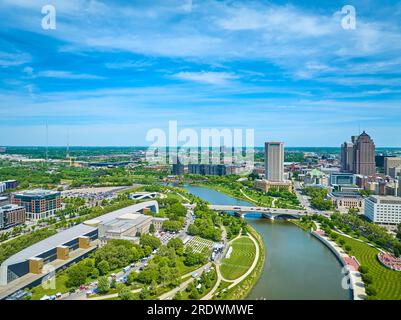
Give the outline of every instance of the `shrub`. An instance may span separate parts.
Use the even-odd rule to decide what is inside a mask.
[[[365,274],[368,273],[369,269],[370,268],[364,265],[360,265],[358,270],[361,274]]]
[[[376,289],[371,286],[366,286],[366,294],[369,296],[376,296],[377,292]]]

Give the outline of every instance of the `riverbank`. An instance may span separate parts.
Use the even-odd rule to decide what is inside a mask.
[[[247,298],[250,292],[259,279],[262,273],[265,257],[265,249],[263,240],[260,236],[255,229],[248,225],[246,230],[250,233],[250,238],[254,241],[257,246],[257,254],[255,258],[255,263],[250,268],[250,273],[248,274],[246,273],[235,281],[229,282],[222,280],[220,287],[216,290],[217,292],[213,299],[218,300],[242,300]]]
[[[331,250],[343,266],[344,268],[342,271],[344,275],[344,278],[342,282],[342,286],[351,290],[353,300],[366,300],[366,295],[365,286],[362,280],[361,274],[357,269],[352,267],[347,261],[352,261],[356,260],[359,266],[360,263],[355,258],[350,256],[339,246],[335,242],[331,240],[326,236],[322,230],[311,231],[311,234],[321,241],[325,245]],[[349,277],[349,283],[347,282]]]
[[[254,214],[246,215],[245,220],[254,231],[255,239],[259,240],[259,244],[265,249],[264,259],[259,262],[255,270],[259,271],[257,277],[251,282],[237,291],[237,287],[228,290],[231,282],[221,281],[218,291],[224,292],[224,297],[214,297],[220,299],[238,299],[297,300],[346,300],[350,299],[350,291],[341,288],[341,266],[332,252],[317,239],[297,226],[287,221],[271,221]],[[253,206],[249,201],[242,200],[205,186],[185,185],[186,191],[215,205],[246,206]]]

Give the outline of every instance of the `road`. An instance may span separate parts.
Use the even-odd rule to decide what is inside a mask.
[[[181,291],[186,289],[188,285],[194,281],[194,280],[193,276],[191,278],[183,282],[177,287],[166,293],[162,294],[159,298],[159,300],[171,300],[175,295],[178,291]],[[181,277],[183,279],[196,273],[200,275],[201,274],[206,270],[211,267],[211,263],[210,262],[205,265],[192,272],[185,275]]]
[[[238,278],[234,280],[229,280],[224,278],[221,273],[220,268],[221,261],[220,263],[220,261],[216,263],[216,267],[217,279],[215,286],[212,289],[208,294],[201,298],[201,300],[209,300],[213,298],[213,296],[216,292],[220,285],[221,281],[230,282],[231,284],[226,289],[230,289],[237,285],[247,277],[253,271],[257,264],[260,256],[260,249],[256,239],[251,235],[247,236],[254,242],[256,250],[255,253],[255,257],[253,262],[249,269],[243,275]],[[227,248],[234,241],[239,238],[242,237],[240,233],[237,237],[233,239],[229,242]]]
[[[300,182],[299,181],[295,181],[294,184],[295,194],[296,194],[299,201],[306,211],[316,211],[311,207],[308,197],[302,194],[301,191],[303,188]]]
[[[109,298],[113,298],[118,296],[118,294],[114,294],[92,298],[88,298],[86,294],[87,291],[91,290],[96,288],[96,285],[88,285],[88,289],[80,291],[70,294],[68,293],[63,295],[61,299],[64,300],[100,300]],[[189,226],[193,221],[192,213],[193,215],[193,209],[187,207],[187,214],[184,229],[177,234],[172,237],[177,237],[183,240],[187,237],[187,230]],[[136,263],[134,268],[131,268],[128,272],[124,273],[125,272],[121,271],[116,274],[116,279],[119,279],[129,275],[129,273],[138,271],[140,269],[145,267],[146,261],[144,262],[140,262]],[[194,272],[188,274],[183,276],[182,278],[189,276]],[[133,293],[141,291],[133,290]],[[148,260],[154,256],[152,254]],[[210,262],[208,265],[210,266]],[[162,243],[165,244],[167,243]]]

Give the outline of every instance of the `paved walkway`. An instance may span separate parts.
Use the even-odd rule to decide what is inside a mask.
[[[224,278],[221,273],[220,268],[220,264],[222,263],[216,263],[216,267],[217,279],[215,286],[213,288],[208,294],[201,298],[201,300],[208,300],[212,299],[213,296],[217,290],[222,280],[223,281],[232,283],[228,286],[227,290],[232,288],[244,280],[255,268],[258,262],[260,254],[260,249],[257,240],[251,235],[246,236],[251,239],[254,242],[255,246],[255,258],[252,264],[245,274],[234,280],[229,280]],[[228,244],[229,245],[238,238],[245,237],[240,234],[237,237],[231,240]]]
[[[245,197],[249,200],[255,203],[258,203],[258,201],[254,199],[251,198],[246,194],[245,193],[242,188],[241,190],[240,188],[240,191],[244,197]]]
[[[211,267],[211,263],[210,262],[205,265],[187,274],[182,276],[181,279],[183,279],[189,276],[191,276],[191,278],[183,282],[177,287],[163,294],[159,297],[159,300],[169,300],[173,298],[178,291],[180,291],[185,290],[188,286],[188,285],[194,281],[194,279],[191,274],[197,273],[200,275],[205,270]]]
[[[364,300],[366,297],[365,285],[364,284],[360,272],[354,268],[350,267],[347,263],[349,259],[353,260],[353,257],[349,256],[335,241],[330,240],[327,236],[320,233],[321,230],[317,230],[318,231],[313,233],[318,236],[317,238],[323,239],[337,254],[341,261],[345,265],[349,272],[349,276],[351,284],[353,291],[353,300]],[[321,224],[317,223],[319,229]],[[343,283],[341,284],[344,286],[347,284]]]

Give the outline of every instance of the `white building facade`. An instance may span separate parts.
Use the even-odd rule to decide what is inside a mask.
[[[364,214],[369,220],[375,223],[387,225],[396,225],[401,223],[401,197],[389,196],[371,196],[365,199],[365,203]]]

